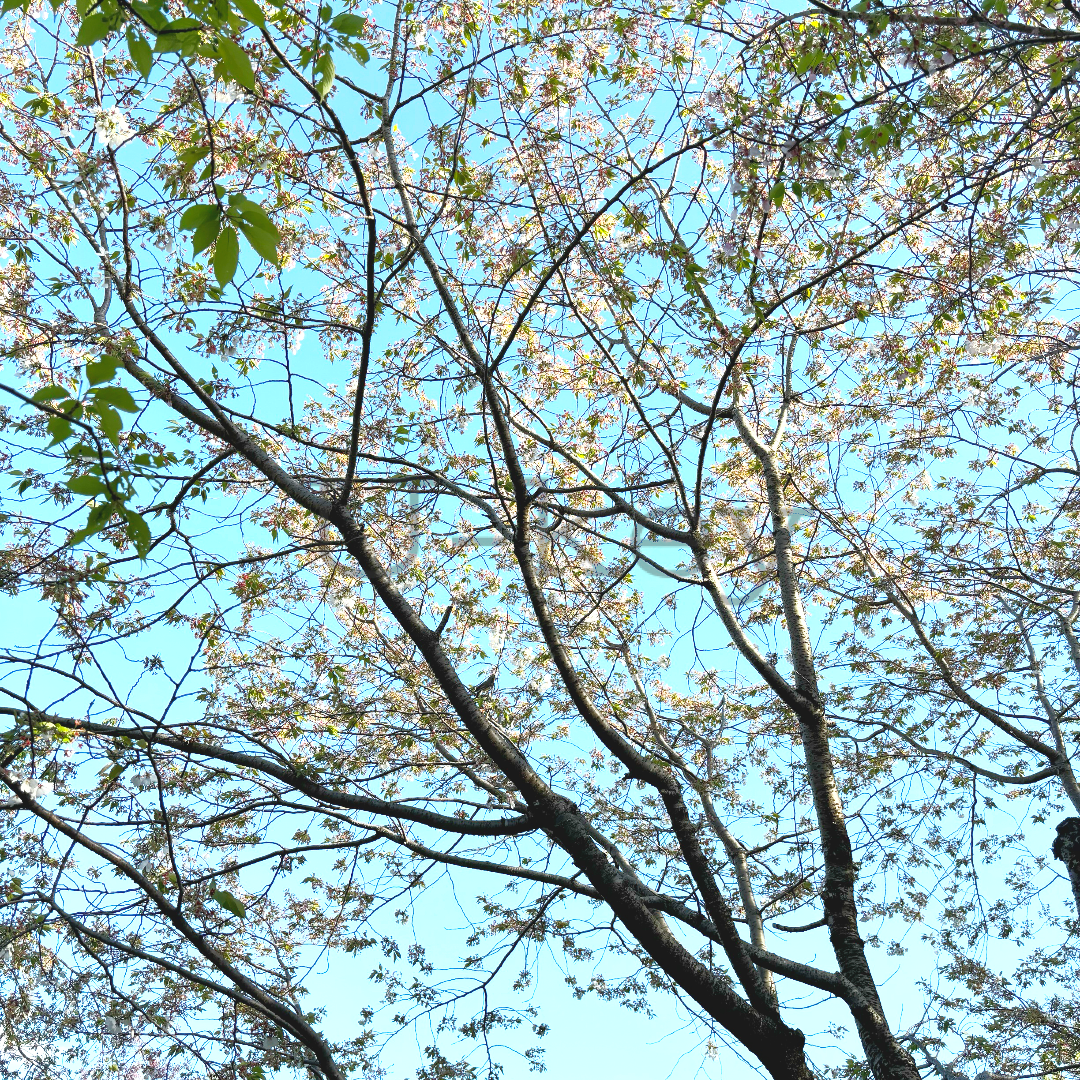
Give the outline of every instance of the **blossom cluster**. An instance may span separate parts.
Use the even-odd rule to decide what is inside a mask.
[[[10,779],[27,797],[34,799],[53,792],[55,786],[52,782],[23,777],[14,773]],[[10,797],[0,802],[0,808],[7,809],[16,808],[23,805],[22,801],[15,797]]]
[[[108,149],[116,149],[133,136],[134,133],[126,117],[117,107],[100,110],[96,113],[94,129],[97,136]]]

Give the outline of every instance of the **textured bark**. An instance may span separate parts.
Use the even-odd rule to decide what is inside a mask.
[[[1080,917],[1080,817],[1070,817],[1061,821],[1057,827],[1057,835],[1052,846],[1052,854],[1065,864],[1070,881],[1077,908],[1078,917]]]
[[[784,1023],[773,1009],[764,1011],[740,996],[722,977],[701,962],[674,936],[661,915],[649,906],[632,881],[610,863],[596,843],[576,804],[553,791],[499,729],[490,723],[442,649],[436,637],[394,585],[369,545],[365,534],[344,509],[335,507],[329,518],[340,531],[346,545],[397,622],[414,641],[458,716],[483,749],[511,780],[529,805],[531,813],[546,827],[659,967],[755,1056],[775,1080],[812,1080],[813,1074],[805,1057],[803,1032]]]
[[[852,1010],[868,1063],[876,1080],[919,1080],[920,1075],[915,1061],[894,1036],[885,1018],[877,987],[865,955],[865,944],[858,931],[858,912],[854,894],[856,875],[854,860],[839,793],[836,786],[824,714],[818,711],[799,718],[809,783],[813,792],[826,871],[822,892],[822,901],[833,950],[841,973],[863,994],[867,1007],[862,1013]]]
[[[921,1080],[915,1060],[897,1040],[886,1019],[875,980],[865,954],[865,944],[858,930],[858,911],[854,891],[856,868],[843,805],[835,778],[826,717],[820,703],[813,649],[793,557],[790,531],[787,525],[788,510],[775,454],[748,423],[739,406],[741,381],[737,369],[733,381],[733,417],[740,436],[760,463],[765,479],[772,521],[775,561],[795,676],[793,694],[787,697],[798,719],[809,785],[815,808],[825,872],[821,899],[839,972],[862,994],[863,1007],[851,1010],[874,1080]]]

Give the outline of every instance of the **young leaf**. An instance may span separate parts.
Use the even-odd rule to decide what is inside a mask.
[[[32,399],[37,402],[46,402],[68,397],[68,391],[63,387],[53,384],[41,388],[32,395]]]
[[[56,445],[71,437],[72,432],[72,424],[66,419],[61,417],[53,416],[47,422],[46,427],[52,438],[48,448]]]
[[[243,220],[253,227],[269,234],[273,237],[276,245],[280,240],[280,234],[276,226],[263,208],[257,203],[242,195],[232,195],[229,200],[230,204]]]
[[[236,11],[251,23],[261,28],[265,27],[265,17],[255,0],[232,0],[232,4]]]
[[[90,392],[96,402],[102,402],[126,412],[139,412],[139,407],[132,397],[128,390],[120,386],[107,385],[94,388]]]
[[[215,213],[195,230],[192,238],[193,246],[193,253],[197,255],[210,246],[217,237],[220,225],[220,209],[215,207]]]
[[[330,24],[331,28],[348,37],[359,37],[365,32],[367,19],[351,13],[341,13],[333,18]]]
[[[236,915],[243,920],[246,916],[246,907],[232,894],[225,890],[213,890],[210,895],[219,905],[229,912]]]
[[[140,0],[131,0],[130,8],[148,27],[156,32],[165,28],[169,23],[169,19],[158,7]]]
[[[223,287],[231,281],[235,273],[238,262],[239,247],[236,229],[229,225],[221,233],[218,238],[213,260],[214,272],[219,285]]]
[[[217,48],[228,74],[241,86],[249,90],[255,90],[255,77],[251,63],[246,51],[239,45],[227,37],[221,36],[217,42]]]
[[[93,386],[109,382],[113,379],[121,361],[116,357],[109,354],[103,354],[98,360],[89,362],[86,366],[85,373],[88,383]]]
[[[155,42],[154,51],[160,53],[175,52],[184,55],[192,55],[199,44],[199,30],[202,26],[198,20],[191,18],[181,18],[168,23],[159,32]]]
[[[125,531],[129,540],[134,546],[139,557],[144,559],[151,547],[152,537],[148,526],[142,515],[125,507],[122,512],[125,522]]]
[[[314,69],[316,78],[316,83],[315,87],[320,99],[324,101],[333,86],[336,70],[331,53],[327,51],[319,56],[315,63]]]
[[[220,208],[215,204],[198,204],[188,208],[181,217],[178,228],[185,231],[194,230],[216,217],[220,212]]]
[[[90,475],[78,475],[67,481],[66,487],[74,493],[91,497],[107,493],[107,488],[100,478]]]
[[[114,28],[114,19],[96,13],[86,17],[81,24],[76,40],[76,45],[81,46],[89,45],[105,38]]]
[[[209,154],[210,150],[209,144],[204,146],[192,147],[182,150],[177,153],[177,160],[189,171],[193,170],[195,165]]]
[[[148,78],[153,64],[153,53],[150,45],[146,38],[129,27],[126,36],[129,51],[132,61],[142,76],[144,80]]]
[[[278,266],[277,242],[279,238],[275,235],[241,221],[240,228],[251,247],[266,261]]]
[[[119,446],[119,437],[123,428],[123,423],[119,413],[107,405],[96,403],[92,411],[98,416],[100,428],[114,447]]]

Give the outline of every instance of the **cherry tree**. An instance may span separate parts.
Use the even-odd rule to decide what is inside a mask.
[[[3,384],[3,585],[11,597],[3,655],[3,1068],[12,1075],[266,1077],[281,1069],[330,1079],[399,1074],[387,1033],[424,1022],[437,1033],[417,1076],[499,1075],[503,1038],[539,1068],[547,1025],[527,991],[553,953],[571,991],[643,1010],[667,995],[696,1018],[689,1048],[781,1078],[1066,1077],[1080,1069],[1076,986],[1080,796],[1075,770],[1080,667],[1076,338],[1072,312],[1077,251],[1076,14],[1070,4],[759,6],[401,2],[362,10],[286,3],[133,0],[25,5],[8,1],[0,98]],[[471,926],[454,946],[410,940],[411,911],[440,911],[447,883],[468,897]],[[329,1025],[315,969],[370,987],[358,1034]]]

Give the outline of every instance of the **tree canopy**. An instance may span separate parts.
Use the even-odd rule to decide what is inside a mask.
[[[417,1077],[491,1076],[542,1065],[546,1023],[527,996],[536,967],[555,955],[571,992],[644,1010],[668,996],[696,1017],[688,1042],[705,1064],[788,1080],[1075,1076],[1080,1070],[1080,790],[1073,761],[1080,737],[1080,463],[1075,298],[1080,250],[1080,17],[1070,2],[763,4],[414,0],[365,8],[284,0],[4,0],[0,103],[0,290],[3,640],[0,685],[0,955],[3,1076],[262,1079],[289,1074],[331,1079],[404,1075],[383,1037],[422,1020],[437,1033]],[[450,882],[472,922],[436,959],[405,927],[411,911],[443,903]],[[359,1027],[328,1027],[313,972],[321,965],[357,989]],[[508,1066],[500,1032],[525,1056]]]

